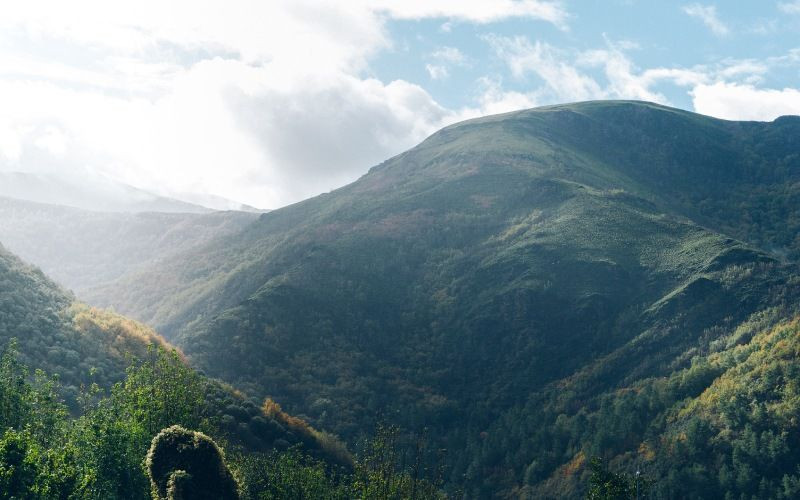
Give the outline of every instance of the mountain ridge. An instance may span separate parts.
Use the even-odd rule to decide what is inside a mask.
[[[387,160],[350,185],[258,217],[241,228],[165,258],[100,290],[97,299],[154,326],[183,348],[194,365],[253,394],[277,399],[289,411],[352,442],[381,418],[411,430],[430,429],[436,447],[459,451],[446,459],[448,488],[476,498],[530,493],[541,498],[582,496],[587,457],[598,454],[624,466],[646,458],[639,447],[657,447],[663,421],[680,402],[710,387],[718,370],[694,372],[709,351],[725,349],[762,316],[774,323],[795,316],[800,292],[797,264],[800,248],[800,121],[785,117],[771,122],[729,122],[647,103],[624,101],[560,105],[471,120],[445,128],[408,151]],[[692,382],[662,385],[682,373]],[[624,418],[625,405],[634,405],[633,421]],[[666,478],[665,488],[677,488],[680,481]]]

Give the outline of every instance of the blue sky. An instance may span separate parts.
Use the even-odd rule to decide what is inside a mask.
[[[800,114],[800,0],[704,2],[617,0],[338,0],[190,0],[119,2],[100,0],[31,0],[0,5],[0,169],[82,177],[105,176],[165,195],[191,200],[195,194],[221,196],[272,209],[340,186],[361,176],[369,167],[412,146],[442,126],[471,117],[529,107],[588,99],[639,99],[655,101],[727,119],[771,120],[782,114]]]
[[[485,87],[482,78],[490,78],[501,85],[504,90],[525,93],[541,90],[537,104],[564,102],[564,96],[547,92],[547,83],[532,69],[521,75],[512,74],[509,65],[492,40],[521,38],[532,44],[545,44],[561,61],[573,66],[605,88],[610,84],[602,63],[581,64],[581,56],[593,51],[617,53],[626,59],[635,74],[656,69],[695,71],[709,75],[709,80],[753,85],[758,88],[780,89],[797,87],[800,77],[800,2],[738,1],[708,3],[620,0],[588,1],[561,2],[566,14],[563,27],[543,20],[513,18],[488,24],[444,21],[437,19],[391,21],[386,24],[395,46],[380,53],[370,65],[371,74],[383,80],[406,79],[418,82],[440,103],[451,108],[478,103]],[[693,111],[692,85],[665,79],[649,87],[669,104]],[[740,74],[721,78],[711,73],[744,65]],[[457,49],[458,61],[444,59],[436,54],[454,54]],[[754,119],[771,119],[771,115],[755,113]],[[443,68],[429,73],[425,66]],[[786,112],[797,112],[796,108],[788,106]],[[731,110],[729,118],[739,118]]]

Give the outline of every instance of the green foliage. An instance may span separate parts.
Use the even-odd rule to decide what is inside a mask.
[[[203,499],[216,500],[235,500],[239,498],[238,485],[225,462],[222,452],[213,440],[204,434],[175,425],[164,429],[154,437],[146,459],[146,466],[154,498],[173,500]]]
[[[313,459],[296,446],[283,451],[275,451],[268,453],[249,453],[238,456],[235,461],[244,480],[245,498],[256,500],[279,500],[289,498],[299,500],[343,500],[352,498],[347,476],[342,472],[336,474],[329,471],[329,465],[321,461]]]
[[[365,448],[356,463],[352,490],[355,497],[382,500],[417,499],[434,499],[445,498],[435,483],[425,479],[427,475],[422,455],[424,442],[420,437],[415,443],[414,455],[408,463],[403,458],[404,450],[398,441],[402,438],[399,427],[388,425],[379,425],[373,438],[367,442]],[[436,471],[434,479],[441,482],[441,471]],[[406,463],[405,467],[398,470],[398,464]]]
[[[589,500],[637,500],[641,498],[647,498],[651,483],[647,478],[641,476],[639,472],[633,475],[622,473],[615,473],[608,470],[606,466],[600,458],[594,456],[589,465],[590,473],[589,486],[586,497]]]
[[[0,345],[5,346],[12,338],[16,339],[16,348],[22,361],[47,373],[58,375],[62,393],[75,411],[80,388],[96,384],[107,388],[124,377],[129,356],[144,357],[150,344],[166,347],[166,342],[149,328],[113,313],[92,308],[75,302],[73,297],[48,279],[39,271],[26,265],[0,247]]]
[[[406,499],[429,500],[446,498],[439,485],[424,478],[425,472],[421,454],[423,444],[421,440],[417,442],[417,455],[406,461],[405,450],[400,444],[401,434],[395,426],[380,426],[375,433],[375,437],[366,441],[351,470],[313,459],[296,447],[280,452],[275,451],[268,454],[248,454],[238,458],[237,463],[244,479],[246,497],[261,500],[275,500],[289,498],[304,500],[326,499],[331,500],[357,498],[383,500],[395,500]]]
[[[38,451],[29,434],[17,433],[12,429],[8,429],[0,440],[0,493],[1,498],[23,498],[33,491],[39,471]]]
[[[270,414],[260,412],[256,418],[272,431],[277,448],[265,453],[247,448],[247,441],[225,427],[219,406],[219,385],[205,379],[186,366],[177,352],[152,347],[146,359],[132,363],[125,378],[104,397],[98,388],[82,397],[84,414],[73,420],[59,397],[57,383],[40,372],[29,378],[27,368],[17,360],[12,343],[0,357],[0,389],[7,417],[0,426],[0,498],[129,499],[169,498],[239,498],[237,476],[242,478],[241,488],[244,499],[284,499],[411,498],[426,499],[442,497],[436,487],[421,478],[419,465],[405,470],[400,451],[388,447],[397,444],[397,431],[378,433],[379,438],[368,446],[362,460],[342,459],[341,450],[330,456],[313,442],[314,430],[302,421],[283,412],[275,402],[269,403]],[[236,450],[232,458],[226,461],[215,440]],[[250,405],[239,400],[240,409],[247,416]],[[160,430],[159,426],[171,421],[180,423]],[[190,426],[205,430],[213,439],[200,431],[185,430]],[[303,438],[292,433],[309,433]]]

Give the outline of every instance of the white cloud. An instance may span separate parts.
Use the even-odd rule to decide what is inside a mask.
[[[446,66],[442,65],[432,64],[426,64],[426,70],[431,78],[435,80],[440,80],[445,79],[449,76],[449,72]]]
[[[715,6],[707,6],[699,4],[691,4],[693,5],[684,6],[683,9],[686,14],[690,16],[698,19],[704,23],[716,36],[724,36],[729,35],[730,31],[727,25],[719,19]]]
[[[501,82],[487,77],[479,79],[479,84],[482,90],[481,94],[478,100],[479,108],[475,109],[465,110],[464,109],[462,119],[489,114],[495,114],[535,107],[539,105],[536,97],[535,92],[527,93],[512,91],[507,91],[502,88]]]
[[[539,0],[457,1],[421,1],[355,0],[347,2],[322,2],[311,0],[245,0],[223,3],[206,0],[141,0],[131,4],[94,0],[31,0],[3,5],[0,30],[0,169],[79,171],[90,170],[167,195],[193,191],[224,196],[262,207],[276,207],[332,188],[357,177],[370,166],[405,149],[461,114],[443,109],[422,88],[404,81],[384,82],[362,76],[369,73],[369,60],[393,43],[384,27],[387,19],[441,19],[446,23],[488,23],[515,17],[540,20],[565,29],[568,16],[560,2]],[[444,47],[432,54],[431,75],[443,79],[451,66],[465,64],[466,57],[453,47]]]
[[[736,120],[749,120],[770,121],[782,115],[800,115],[800,90],[791,88],[779,90],[775,89],[759,89],[752,86],[733,83],[718,82],[710,85],[698,85],[691,92],[694,108],[697,112],[725,119]]]
[[[299,82],[290,92],[266,88],[254,93],[236,92],[232,97],[233,107],[243,127],[262,143],[268,164],[275,166],[273,170],[261,170],[251,177],[256,184],[268,184],[290,199],[299,199],[355,179],[369,167],[418,142],[448,121],[450,113],[439,105],[420,87],[403,81],[397,81],[386,84],[374,79],[363,80],[341,74],[336,80]]]
[[[430,55],[434,59],[458,65],[465,64],[467,59],[465,55],[457,48],[447,46],[438,48]]]
[[[448,78],[450,74],[450,68],[461,66],[469,66],[467,57],[457,48],[447,46],[436,49],[428,57],[436,62],[432,64],[430,63],[426,64],[426,69],[430,77],[435,80],[442,80]]]
[[[488,36],[487,40],[492,46],[497,54],[508,66],[513,76],[520,79],[529,74],[535,74],[544,82],[540,92],[550,94],[555,102],[572,101],[605,98],[605,92],[595,80],[581,72],[576,66],[568,63],[568,59],[562,51],[546,43],[539,42],[531,43],[527,37],[518,37],[510,38],[506,37]]]
[[[778,5],[779,10],[785,13],[790,14],[800,14],[800,0],[796,0],[789,2],[779,2]]]
[[[488,23],[516,17],[535,19],[548,22],[565,29],[568,14],[560,2],[554,1],[532,0],[494,0],[490,2],[483,0],[441,0],[437,1],[423,0],[371,0],[369,3],[373,8],[386,11],[393,17],[399,19],[446,18],[482,23]]]
[[[668,83],[686,89],[692,99],[695,111],[722,118],[748,120],[771,120],[783,114],[800,114],[800,90],[791,88],[779,90],[756,87],[771,69],[800,64],[800,50],[794,49],[784,55],[758,60],[725,60],[715,65],[700,65],[690,68],[670,68],[660,67],[639,70],[619,45],[607,40],[605,48],[576,52],[569,52],[538,41],[534,43],[524,37],[512,38],[492,36],[485,38],[509,68],[512,75],[524,83],[531,74],[538,78],[531,90],[526,92],[507,92],[498,81],[485,79],[481,82],[485,87],[484,108],[494,110],[492,103],[500,103],[498,108],[506,108],[513,104],[521,106],[531,103],[546,104],[593,99],[636,99],[671,104],[664,95],[655,90],[659,84]],[[596,73],[589,70],[601,70],[602,78]]]
[[[682,86],[705,82],[708,78],[700,71],[688,69],[653,68],[642,71],[638,69],[618,44],[608,41],[606,48],[575,52],[566,51],[539,41],[532,43],[527,37],[506,37],[490,36],[485,38],[494,49],[496,54],[509,68],[512,75],[521,80],[525,80],[529,74],[538,77],[540,84],[534,91],[537,102],[552,103],[601,99],[638,99],[668,104],[666,97],[652,89],[655,85],[666,81]],[[589,72],[598,68],[604,76],[602,80]],[[621,47],[632,47],[629,43]]]

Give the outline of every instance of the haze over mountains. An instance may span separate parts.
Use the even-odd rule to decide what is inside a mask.
[[[162,260],[218,237],[234,234],[258,217],[256,213],[234,211],[218,212],[207,210],[198,213],[140,212],[100,212],[0,197],[0,240],[12,251],[41,267],[47,274],[85,299],[93,296],[92,290],[138,272]]]
[[[216,210],[234,210],[256,212],[261,210],[217,196],[187,193],[182,196],[189,202],[157,195],[111,179],[100,175],[86,174],[43,172],[36,173],[26,172],[0,171],[0,197],[5,197],[41,203],[71,207],[100,212],[121,212],[128,213],[151,212],[176,213],[206,213]]]
[[[605,101],[545,107],[466,121],[441,130],[416,147],[377,166],[359,180],[333,192],[265,214],[101,214],[9,200],[0,202],[0,241],[77,292],[79,298],[145,322],[185,351],[192,365],[259,398],[270,396],[292,412],[352,443],[382,419],[412,430],[427,428],[435,449],[446,449],[446,490],[471,497],[579,498],[585,491],[588,458],[596,454],[619,468],[646,467],[661,497],[716,496],[726,493],[791,498],[797,488],[800,428],[789,416],[796,404],[791,380],[800,369],[789,353],[797,342],[797,301],[800,296],[800,117],[783,117],[771,122],[731,122],[643,102]],[[774,444],[768,461],[750,437]],[[739,398],[731,409],[719,394]]]

